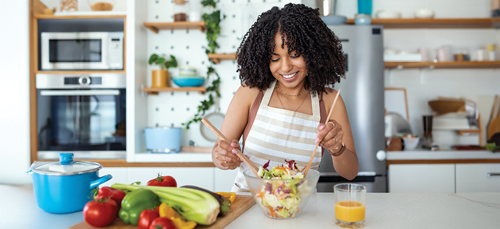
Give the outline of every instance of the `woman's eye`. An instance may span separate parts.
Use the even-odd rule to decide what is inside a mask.
[[[295,54],[290,56],[292,57],[290,58],[297,58],[301,56],[300,54]]]
[[[278,59],[271,59],[272,62],[276,62],[279,61],[279,57]]]

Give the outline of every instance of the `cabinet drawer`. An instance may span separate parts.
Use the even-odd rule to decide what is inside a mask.
[[[405,164],[403,165],[390,165],[388,170],[389,182],[389,192],[392,193],[455,193],[455,164]]]
[[[456,192],[500,192],[500,164],[456,164]]]

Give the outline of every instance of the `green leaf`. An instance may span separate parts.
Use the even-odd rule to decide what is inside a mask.
[[[175,56],[171,55],[170,56],[171,60],[170,63],[170,67],[173,67],[174,68],[178,66],[177,60],[176,60]]]
[[[151,65],[157,61],[158,57],[158,55],[156,54],[152,54],[148,62],[149,64],[150,65]]]

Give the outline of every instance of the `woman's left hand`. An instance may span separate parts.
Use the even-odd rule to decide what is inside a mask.
[[[339,123],[334,120],[330,120],[325,124],[320,124],[318,127],[318,135],[314,143],[320,142],[320,146],[328,150],[330,154],[334,155],[341,150],[342,146],[344,145],[343,140],[343,134],[342,127]]]

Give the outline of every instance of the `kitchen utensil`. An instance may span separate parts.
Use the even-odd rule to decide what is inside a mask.
[[[433,119],[433,116],[431,115],[424,115],[423,118],[423,128],[424,138],[423,147],[431,150],[433,141],[432,138]]]
[[[98,172],[102,167],[99,163],[79,161],[73,161],[73,153],[60,153],[60,162],[34,162],[31,166],[28,172],[32,175],[34,193],[37,204],[43,210],[50,213],[69,213],[83,210],[86,203],[93,199],[91,191],[99,185],[113,178],[109,174],[98,178]]]
[[[371,23],[371,16],[367,14],[356,14],[355,17],[355,21],[354,19],[355,25],[370,25]]]
[[[216,96],[214,103],[214,105],[215,111],[206,115],[205,116],[204,118],[208,120],[213,125],[218,129],[219,129],[223,126],[222,125],[225,115],[219,111],[220,105],[220,98]],[[218,138],[216,134],[209,129],[206,125],[200,125],[200,132],[203,137],[208,141],[215,142]]]
[[[498,111],[499,104],[500,100],[498,95],[495,95],[494,105],[493,108],[489,125],[488,126],[487,136],[487,140],[490,140],[492,136],[496,133],[500,133],[500,111]]]
[[[173,77],[173,82],[177,85],[181,87],[196,87],[200,86],[205,82],[205,78],[201,76],[177,76]]]
[[[254,165],[252,161],[250,161],[239,149],[235,149],[237,150],[237,155],[250,169],[254,174],[256,177],[260,177],[258,175],[258,168]],[[220,138],[230,144],[231,142],[214,126],[207,119],[203,118],[202,121],[208,128],[212,131]]]
[[[346,24],[347,17],[339,15],[331,15],[329,16],[325,16],[321,17],[322,21],[327,25],[339,25]]]
[[[416,148],[419,142],[419,138],[417,137],[405,137],[403,138],[404,144],[404,150],[412,150]]]
[[[372,13],[372,0],[359,0],[357,1],[358,5],[358,14],[362,14],[371,15]]]
[[[223,228],[226,226],[245,212],[256,203],[251,195],[236,195],[235,200],[231,203],[230,210],[224,217],[218,217],[214,224],[207,226],[201,226],[199,225],[195,228],[212,229],[216,229]],[[110,225],[105,228],[124,229],[135,229],[138,227],[128,224],[124,223],[119,217],[116,217],[115,221]],[[91,226],[84,221],[79,223],[68,228],[71,229],[94,229],[96,228]]]
[[[281,219],[286,218],[292,218],[296,217],[304,210],[307,203],[310,198],[312,193],[315,193],[315,189],[318,181],[320,173],[316,170],[312,170],[308,175],[301,179],[267,179],[261,178],[257,175],[252,173],[249,169],[243,172],[248,186],[255,201],[264,215],[273,219],[277,218]],[[290,192],[292,188],[297,192]],[[277,201],[282,198],[285,201]],[[282,190],[282,192],[278,191],[272,191],[275,190]]]
[[[145,136],[146,148],[149,153],[177,153],[181,151],[182,129],[180,128],[158,127],[154,127],[150,128],[145,128]]]
[[[313,152],[308,164],[307,163],[307,168],[304,175],[306,177],[308,173],[310,166],[313,160],[316,153],[317,148],[319,145],[321,141],[319,141],[316,145]],[[327,123],[330,119],[333,109],[340,94],[341,89],[339,89],[335,98],[332,105],[328,115],[326,119],[326,121]]]
[[[197,71],[196,68],[189,66],[180,66],[178,67],[179,71],[179,75],[184,76],[196,76],[197,74],[196,75]]]
[[[434,11],[430,9],[418,9],[420,10],[416,10],[414,13],[415,18],[433,18],[434,16]]]

